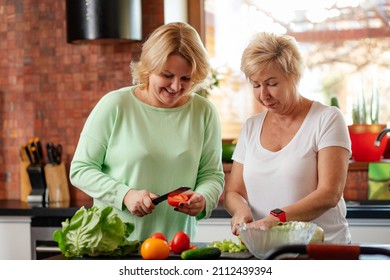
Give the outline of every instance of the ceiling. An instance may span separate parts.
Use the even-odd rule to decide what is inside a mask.
[[[277,23],[286,29],[286,33],[295,37],[298,41],[305,42],[323,42],[336,41],[355,40],[365,38],[379,38],[390,37],[390,0],[343,0],[337,1],[327,0],[306,2],[302,0],[291,1],[274,0],[275,4],[279,4],[279,9],[272,10],[269,1],[259,0],[245,0],[246,3],[253,6],[260,12],[272,19],[274,23]],[[279,12],[281,5],[289,3],[294,5],[290,7],[292,17],[281,17]],[[323,5],[318,7],[314,7],[314,3]]]

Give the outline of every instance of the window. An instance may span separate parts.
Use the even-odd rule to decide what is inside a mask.
[[[296,38],[303,52],[308,67],[300,85],[300,91],[302,95],[329,105],[331,97],[336,96],[339,100],[340,108],[344,114],[348,124],[352,124],[352,108],[359,96],[364,93],[366,107],[370,106],[371,93],[377,91],[380,97],[380,123],[390,122],[390,5],[390,1],[378,0],[374,1],[352,0],[335,1],[331,0],[316,1],[304,0],[291,1],[287,0],[266,1],[262,0],[204,0],[205,16],[205,43],[210,56],[213,68],[216,72],[221,85],[213,88],[209,98],[216,104],[220,114],[224,139],[236,139],[242,124],[248,117],[263,110],[261,106],[253,100],[251,88],[240,70],[241,54],[255,33],[265,31],[292,35]]]

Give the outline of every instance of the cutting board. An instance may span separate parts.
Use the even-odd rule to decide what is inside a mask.
[[[253,254],[248,251],[242,251],[240,252],[231,252],[233,253],[225,252],[221,252],[221,254],[220,259],[247,259],[254,258]],[[201,247],[206,247],[208,244],[209,243],[199,242],[200,243],[195,242],[196,247],[200,248]]]
[[[231,252],[233,253],[225,252],[221,252],[221,257],[220,255],[219,259],[237,259],[237,260],[241,259],[241,260],[254,258],[253,254],[252,254],[248,251],[244,251],[240,252]],[[169,257],[169,259],[181,259],[181,255],[179,254],[175,254],[171,253]]]
[[[253,259],[255,258],[253,254],[248,251],[243,251],[239,252],[235,252],[231,253],[227,252],[221,252],[221,256],[218,258],[222,260],[224,259],[228,260],[228,259],[232,260],[237,259],[235,260],[240,260]],[[133,253],[126,257],[110,257],[104,256],[96,257],[92,257],[86,256],[82,258],[84,259],[142,259],[142,258],[139,251]],[[168,259],[181,259],[181,254],[175,254],[171,252]],[[201,248],[199,247],[204,247],[209,243],[199,243],[195,242],[196,247]],[[55,259],[60,259],[62,258],[67,259],[62,255],[58,257]]]
[[[244,260],[254,258],[254,257],[251,253],[246,251],[247,252],[237,252],[233,253],[223,252],[221,253],[220,260],[235,260],[233,259],[240,260]],[[99,256],[95,257],[85,256],[81,258],[75,258],[78,259],[97,260],[99,259],[104,260],[117,259],[115,260],[132,259],[142,259],[141,255],[137,252],[133,253],[128,256],[124,257]],[[171,253],[168,259],[173,260],[181,260],[181,258],[180,254],[175,254]],[[64,260],[68,259],[61,254],[58,255],[50,258],[51,259],[62,260]]]
[[[249,259],[254,258],[253,254],[248,251],[242,251],[240,252],[231,252],[233,253],[226,252],[222,252],[220,258],[221,259]]]

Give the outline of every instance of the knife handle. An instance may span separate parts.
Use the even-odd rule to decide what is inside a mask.
[[[58,145],[54,147],[53,151],[55,152],[54,159],[55,157],[55,161],[58,165],[59,164],[61,163],[62,153],[63,149],[61,144],[58,144]]]
[[[48,159],[48,161],[50,164],[54,164],[56,163],[55,160],[53,153],[53,144],[51,143],[47,143],[46,146],[46,151]]]
[[[33,161],[33,164],[37,165],[38,164],[41,162],[41,159],[39,155],[38,149],[37,149],[34,145],[31,149]]]
[[[37,148],[38,153],[41,160],[43,159],[43,153],[42,146],[40,140],[40,138],[39,137],[35,137],[34,139],[34,143]]]
[[[33,163],[33,160],[29,149],[27,145],[24,145],[23,148],[25,152],[25,153],[27,156],[29,160],[30,164]]]

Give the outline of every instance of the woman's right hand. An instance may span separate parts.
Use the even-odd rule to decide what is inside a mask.
[[[152,202],[152,198],[153,199],[157,197],[157,195],[150,193],[146,190],[142,190],[130,189],[126,194],[123,201],[125,205],[130,212],[130,213],[139,217],[142,217],[148,214],[152,213],[153,209],[154,211],[155,206]]]

